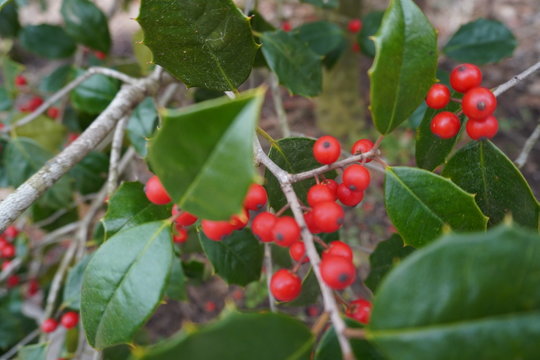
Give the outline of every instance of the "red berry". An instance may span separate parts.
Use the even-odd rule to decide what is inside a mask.
[[[344,242],[337,240],[339,241],[334,241],[330,243],[328,248],[323,252],[323,258],[327,256],[341,256],[352,262],[353,260],[353,252],[350,246]]]
[[[55,320],[51,318],[49,318],[44,321],[41,326],[41,330],[45,333],[51,333],[55,331],[58,325],[58,322]]]
[[[68,312],[67,312],[62,316],[60,321],[63,326],[67,329],[71,329],[77,326],[79,319],[79,315],[77,312],[72,311]]]
[[[27,106],[28,112],[32,112],[34,111],[44,103],[44,101],[41,97],[37,96],[32,97],[27,104]]]
[[[28,283],[27,291],[27,295],[30,296],[34,296],[39,290],[39,282],[35,279],[31,279]]]
[[[453,137],[457,135],[459,131],[461,124],[459,119],[454,113],[445,111],[437,114],[431,121],[430,125],[432,133],[438,136],[443,139],[448,139]]]
[[[97,59],[101,60],[105,60],[107,55],[104,52],[100,51],[94,51],[94,55]]]
[[[357,164],[353,164],[345,168],[342,176],[343,184],[352,191],[363,191],[369,187],[370,181],[370,173],[366,168],[361,165]]]
[[[364,198],[364,191],[352,191],[347,187],[343,184],[339,184],[338,190],[337,191],[337,195],[339,200],[343,205],[352,207],[358,205]]]
[[[428,107],[435,109],[441,109],[445,107],[449,103],[451,94],[449,89],[445,85],[441,84],[434,84],[430,89],[426,97],[426,103]]]
[[[289,270],[285,269],[281,269],[274,273],[271,279],[270,285],[270,289],[273,296],[276,300],[286,302],[291,301],[297,298],[301,291],[302,283],[300,278],[295,274]]]
[[[315,305],[311,305],[307,307],[306,311],[307,315],[311,317],[315,317],[319,315],[320,312],[318,307]]]
[[[335,180],[331,179],[326,179],[322,181],[321,184],[326,186],[332,193],[334,197],[334,199],[337,199],[337,194],[338,184]]]
[[[317,234],[322,232],[318,226],[317,225],[313,217],[313,212],[311,211],[307,211],[309,212],[304,213],[304,219],[309,230],[312,234]]]
[[[287,21],[283,21],[281,25],[281,29],[286,32],[288,32],[292,30],[292,25]]]
[[[486,138],[490,139],[494,137],[498,130],[498,123],[497,119],[493,116],[489,116],[485,119],[481,120],[476,120],[470,119],[467,121],[466,128],[467,133],[472,139],[477,140],[482,138]]]
[[[16,253],[16,249],[14,245],[10,243],[8,243],[2,248],[1,252],[1,256],[4,258],[10,258],[14,257]]]
[[[276,244],[283,247],[288,247],[295,242],[300,240],[301,231],[296,221],[293,217],[288,216],[284,216],[277,219],[272,229],[273,239]]]
[[[361,52],[361,48],[359,44],[357,43],[359,42],[354,41],[352,45],[352,51],[356,53],[357,53]]]
[[[313,220],[317,226],[322,232],[329,233],[339,230],[344,221],[344,212],[341,206],[333,202],[323,202],[325,203],[320,203],[313,207],[312,211],[313,215]]]
[[[332,192],[326,185],[320,184],[314,184],[309,190],[307,194],[307,201],[310,206],[314,206],[319,203],[329,201],[335,201],[336,199],[335,195]]]
[[[69,144],[73,143],[80,135],[81,134],[75,133],[70,133],[68,134],[67,143]]]
[[[182,226],[189,226],[194,224],[198,219],[196,216],[186,211],[180,210],[179,209],[177,205],[174,205],[172,209],[172,215],[174,218],[175,223]]]
[[[289,253],[292,259],[298,262],[302,261],[302,263],[305,263],[309,261],[309,259],[305,254],[306,252],[304,243],[301,241],[297,241],[292,244],[289,248]]]
[[[476,87],[466,92],[462,100],[462,106],[463,112],[467,117],[475,119],[483,119],[487,117],[492,114],[495,110],[497,105],[497,101],[495,96],[489,89],[480,87]]]
[[[258,184],[252,184],[249,189],[244,202],[244,207],[250,210],[256,211],[261,209],[267,204],[268,197],[267,193],[264,187]]]
[[[357,33],[361,30],[362,26],[362,23],[360,19],[353,19],[349,21],[348,26],[348,31],[352,33]]]
[[[185,243],[187,241],[188,237],[188,231],[183,226],[176,224],[176,234],[173,234],[173,242],[179,244]]]
[[[60,110],[56,107],[52,107],[47,110],[47,114],[50,118],[54,119],[58,118]]]
[[[482,81],[482,73],[478,67],[472,64],[463,64],[458,66],[453,69],[450,75],[450,83],[453,89],[459,92],[464,93],[473,88],[480,86]]]
[[[6,281],[7,283],[7,287],[10,288],[16,287],[19,283],[20,281],[19,277],[16,275],[12,275],[8,277]]]
[[[351,285],[354,281],[356,277],[356,271],[352,262],[344,257],[340,256],[326,256],[321,260],[320,267],[321,275],[326,284],[331,288],[337,290],[341,290]]]
[[[263,242],[273,242],[273,235],[272,231],[275,224],[278,218],[273,214],[268,212],[262,212],[255,217],[252,222],[251,229],[254,235],[258,238]]]
[[[330,164],[334,162],[339,158],[341,151],[341,146],[338,140],[331,136],[323,136],[316,141],[313,147],[313,154],[315,158],[319,163],[324,164]]]
[[[9,239],[13,239],[17,237],[20,232],[16,226],[10,225],[12,226],[8,226],[8,228],[4,231],[4,235]]]
[[[248,210],[244,209],[242,209],[242,213],[237,215],[233,215],[230,220],[229,223],[233,226],[234,230],[240,230],[244,228],[248,224],[249,220],[249,214]]]
[[[221,241],[225,237],[231,234],[234,230],[234,226],[227,221],[220,221],[202,220],[201,225],[203,233],[210,239],[214,241]]]
[[[371,140],[367,139],[360,139],[354,143],[351,150],[351,154],[355,155],[360,154],[364,154],[370,151],[371,151],[374,146],[374,144]],[[371,159],[366,159],[365,163],[366,162],[370,162],[373,160]]]
[[[160,205],[168,204],[171,200],[171,199],[158,177],[155,175],[150,178],[146,184],[144,189],[147,197],[149,201],[155,204]]]
[[[27,85],[27,80],[25,76],[21,75],[17,75],[14,82],[17,87],[21,87]]]
[[[217,307],[216,303],[212,301],[206,301],[204,305],[204,309],[205,311],[210,313],[215,311]]]
[[[360,322],[364,324],[368,324],[370,319],[372,306],[372,302],[362,299],[359,299],[352,301],[346,311],[346,316],[350,318]]]

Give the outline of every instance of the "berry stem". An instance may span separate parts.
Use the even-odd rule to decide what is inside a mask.
[[[327,249],[329,247],[327,243],[324,242],[321,238],[317,236],[313,236],[314,241],[316,242],[324,248]]]
[[[271,277],[273,273],[272,252],[270,243],[264,243],[264,260],[267,278],[267,288],[270,289]],[[276,305],[276,301],[272,295],[271,291],[268,291],[268,298],[271,312],[276,312],[277,310]]]
[[[451,100],[458,103],[462,103],[462,100],[458,98],[453,98],[452,96]]]
[[[282,207],[276,214],[277,218],[278,217],[282,216],[284,212],[290,208],[290,204],[287,203],[287,204]]]
[[[365,339],[366,338],[364,329],[356,328],[346,328],[344,331],[344,335],[349,338],[361,339]]]
[[[330,318],[329,313],[327,312],[323,312],[317,319],[311,329],[311,331],[315,338],[317,338],[320,333],[325,329],[326,325]]]

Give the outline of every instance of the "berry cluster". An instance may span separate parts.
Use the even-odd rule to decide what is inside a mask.
[[[60,324],[65,328],[69,330],[77,326],[79,319],[79,314],[74,311],[68,311],[61,316],[60,320]],[[41,328],[42,332],[47,333],[51,333],[55,331],[59,325],[58,321],[53,318],[48,318],[41,324]]]
[[[4,271],[11,263],[10,259],[14,258],[16,255],[16,248],[12,241],[19,235],[19,230],[14,226],[9,226],[4,233],[0,234],[0,258],[5,259],[1,266],[1,270]],[[10,275],[6,280],[6,286],[9,288],[13,288],[19,285],[20,281],[19,276],[15,275]]]
[[[467,133],[472,139],[477,140],[483,138],[491,138],[495,136],[498,130],[498,120],[492,115],[496,108],[497,104],[496,98],[490,90],[481,86],[482,78],[482,74],[480,70],[477,66],[470,64],[461,64],[453,69],[450,75],[450,84],[454,90],[464,94],[461,101],[462,107],[462,111],[468,118],[466,129]],[[457,135],[461,126],[461,123],[457,115],[448,111],[444,111],[437,114],[431,121],[431,131],[436,135],[444,139],[448,139]],[[446,107],[451,99],[450,90],[444,84],[435,84],[430,89],[426,97],[426,104],[433,109],[442,109]]]
[[[44,99],[39,96],[33,96],[18,107],[18,111],[25,113],[30,113],[34,111],[44,103]],[[28,84],[27,78],[23,75],[20,74],[15,77],[14,82],[15,86],[19,88],[25,88]],[[47,111],[47,116],[53,119],[59,118],[60,110],[56,107],[50,107]]]

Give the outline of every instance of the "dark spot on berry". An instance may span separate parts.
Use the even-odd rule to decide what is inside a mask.
[[[276,237],[278,241],[282,241],[284,240],[284,236],[280,233],[279,232],[276,236]]]
[[[256,210],[259,210],[263,208],[264,204],[257,204],[256,208],[258,209]]]
[[[352,185],[351,184],[348,188],[352,191],[356,191],[357,190],[356,186]]]
[[[477,109],[481,111],[483,111],[486,107],[486,106],[485,102],[481,101],[477,103]]]
[[[330,142],[326,141],[324,141],[322,145],[323,145],[324,148],[330,148],[331,146]]]
[[[342,283],[344,283],[348,282],[349,278],[349,275],[345,273],[343,273],[338,276],[338,281]]]
[[[460,66],[456,69],[460,72],[465,71],[467,69],[466,66],[462,65]]]

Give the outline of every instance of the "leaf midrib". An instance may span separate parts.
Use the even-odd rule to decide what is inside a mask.
[[[390,329],[384,330],[368,330],[368,338],[375,340],[380,339],[420,334],[433,331],[447,331],[456,328],[458,329],[464,327],[476,326],[476,324],[480,323],[496,321],[511,321],[515,317],[523,318],[525,319],[531,316],[540,316],[540,310],[536,310],[531,312],[513,312],[495,315],[489,315],[484,317],[473,319],[466,319],[459,321],[437,324],[421,326],[409,328]]]

